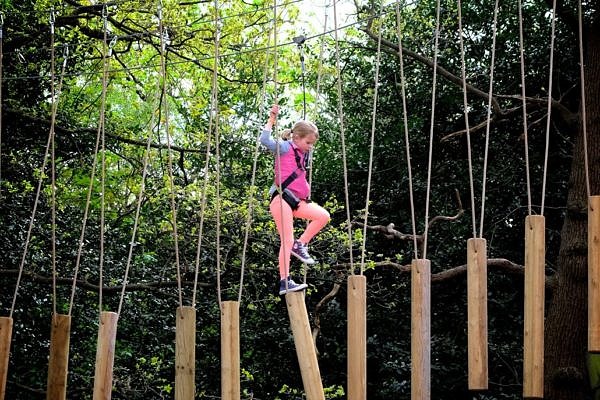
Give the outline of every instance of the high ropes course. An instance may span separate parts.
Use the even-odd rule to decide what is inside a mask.
[[[165,138],[168,159],[166,170],[178,292],[175,333],[175,400],[196,399],[196,305],[207,195],[211,178],[215,180],[216,211],[216,291],[221,317],[221,399],[240,399],[240,311],[252,214],[257,200],[253,194],[248,200],[249,211],[245,222],[238,299],[225,301],[221,297],[225,284],[221,282],[220,169],[221,145],[218,73],[221,54],[219,0],[213,1],[215,31],[208,130],[202,190],[200,197],[193,293],[189,305],[184,301],[178,234],[178,212],[175,186],[169,102],[160,100],[168,95],[167,46],[168,34],[163,24],[161,4],[156,9],[160,59],[156,97],[150,100],[155,108],[149,130],[155,129]],[[433,41],[435,50],[433,56],[426,201],[421,210],[415,205],[411,158],[411,138],[408,120],[409,106],[405,90],[402,20],[398,1],[394,3],[397,31],[397,56],[400,67],[403,123],[412,220],[413,258],[411,265],[411,399],[431,399],[431,270],[427,254],[435,120],[441,4],[438,0]],[[488,388],[487,243],[483,236],[486,193],[488,150],[493,93],[498,0],[493,15],[493,40],[489,80],[485,153],[483,157],[481,188],[476,191],[470,136],[468,87],[463,40],[461,4],[458,0],[457,15],[462,62],[461,69],[463,104],[466,131],[472,217],[472,237],[466,242],[468,298],[468,381],[470,390],[483,391]],[[56,203],[54,190],[50,193],[52,232],[53,305],[46,399],[66,399],[72,312],[75,304],[76,288],[94,184],[99,179],[99,192],[103,197],[106,175],[106,116],[110,63],[117,37],[109,35],[108,13],[105,5],[102,15],[103,32],[102,86],[91,176],[78,244],[67,313],[63,314],[57,309],[55,232],[56,226]],[[367,318],[366,243],[378,102],[379,74],[383,29],[379,27],[374,62],[373,93],[367,187],[360,258],[354,261],[351,239],[347,250],[350,264],[347,280],[347,400],[361,400],[367,397]],[[542,398],[544,385],[544,293],[545,243],[544,194],[542,190],[540,214],[533,215],[529,170],[527,166],[528,215],[525,222],[525,276],[523,370],[523,397]],[[118,306],[115,311],[107,311],[103,299],[103,280],[105,217],[104,198],[100,199],[100,236],[98,322],[93,399],[110,399],[112,394],[115,348],[119,318],[122,314],[138,230],[152,140],[149,133],[146,144],[131,236]],[[51,78],[51,125],[40,170],[49,172],[39,179],[9,314],[0,318],[0,400],[5,398],[12,335],[15,324],[13,320],[44,180],[49,178],[55,188],[55,126],[60,94],[70,47],[64,46],[61,69],[56,67],[54,15],[50,16]],[[325,399],[321,376],[303,290],[284,294],[306,398],[310,400]],[[600,352],[600,215],[600,196],[592,196],[587,182],[589,216],[589,351]],[[344,172],[346,225],[348,238],[354,237],[351,218],[342,73],[339,43],[338,5],[333,1],[333,26],[329,28],[325,17],[324,33],[333,34],[335,45],[337,104],[340,149]],[[259,99],[264,109],[269,95],[278,100],[278,50],[283,46],[298,45],[304,75],[303,36],[296,37],[293,43],[279,43],[277,23],[281,5],[275,0],[271,8],[272,22],[267,53],[273,64],[265,65],[263,89]],[[520,58],[525,159],[528,163],[527,119],[523,46],[522,4],[519,0]],[[555,19],[551,18],[552,35],[549,69],[547,134],[550,130]],[[260,147],[257,137],[250,186],[254,188]],[[423,212],[424,233],[418,242],[417,212]],[[2,27],[7,16],[2,13],[0,27],[0,80],[2,76]],[[549,140],[547,136],[543,179],[545,187]],[[585,96],[582,70],[582,102],[585,122]],[[274,82],[273,93],[267,93],[267,81]],[[375,19],[385,14],[383,1]],[[481,208],[477,217],[477,191]],[[320,104],[314,104],[312,112],[317,113]],[[307,114],[304,97],[303,119]],[[0,108],[3,102],[0,85]]]

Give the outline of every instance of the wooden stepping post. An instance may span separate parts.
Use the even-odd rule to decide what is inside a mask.
[[[194,307],[186,306],[177,307],[176,316],[176,356],[175,387],[175,400],[191,400],[195,398],[195,348],[196,326],[196,311]]]
[[[347,328],[348,344],[348,357],[347,361],[348,379],[347,385],[348,389],[347,400],[366,400],[366,315],[366,277],[363,275],[353,275],[348,278],[347,288],[348,322]]]
[[[13,319],[10,317],[0,317],[0,400],[4,400],[5,397],[8,367],[8,366],[13,325]]]
[[[600,352],[600,196],[592,196],[589,198],[588,221],[588,352]]]
[[[488,379],[487,306],[487,249],[486,240],[481,238],[472,238],[467,241],[467,288],[468,310],[468,381],[470,390],[488,390]]]
[[[544,324],[545,290],[545,217],[538,215],[532,215],[525,218],[525,275],[524,302],[525,306],[524,313],[524,347],[523,398],[544,398]]]
[[[221,375],[222,379],[221,383],[222,393],[221,395],[223,400],[240,400],[240,345],[239,322],[239,302],[235,301],[226,301],[222,302],[221,313]]]
[[[100,317],[98,338],[96,358],[94,383],[93,400],[110,400],[112,393],[112,386],[115,346],[117,330],[118,314],[113,312],[101,312]]]
[[[71,315],[55,314],[52,316],[51,329],[51,337],[47,386],[47,400],[62,400],[66,399],[66,395],[68,368],[71,320]]]
[[[320,373],[317,360],[316,351],[312,338],[308,316],[304,299],[304,292],[300,291],[287,293],[285,296],[298,359],[307,400],[325,400]]]
[[[430,400],[431,343],[430,322],[430,307],[431,309],[430,288],[431,275],[430,268],[430,260],[424,259],[417,259],[412,261],[411,268],[411,379],[411,400]]]

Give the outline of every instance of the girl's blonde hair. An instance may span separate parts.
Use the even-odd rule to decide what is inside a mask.
[[[313,123],[305,120],[301,120],[296,122],[292,128],[283,130],[281,134],[282,139],[287,140],[291,139],[295,136],[302,138],[310,134],[314,134],[316,139],[320,138],[317,126]]]

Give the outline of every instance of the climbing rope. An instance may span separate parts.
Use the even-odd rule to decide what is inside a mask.
[[[51,142],[51,223],[52,227],[51,238],[52,289],[53,297],[53,313],[57,315],[57,290],[56,249],[56,195],[55,140],[56,139],[55,130],[56,119],[58,107],[58,97],[57,93],[61,93],[68,57],[68,46],[63,47],[63,62],[59,82],[57,87],[54,86],[55,76],[54,27],[55,16],[52,13],[51,22],[51,97],[52,101],[51,112],[50,130]]]
[[[525,76],[525,66],[523,38],[523,23],[522,4],[522,0],[518,0],[519,24],[519,43],[520,59],[521,81],[522,111],[524,135],[525,154],[526,174],[527,187],[528,205],[528,215],[532,215],[531,185],[530,180],[530,173],[528,149],[529,149],[528,142],[528,129],[527,118],[526,99]]]
[[[215,45],[215,55],[213,59],[212,78],[209,115],[209,120],[206,138],[207,139],[204,170],[204,178],[201,195],[200,213],[199,214],[200,218],[198,231],[194,284],[192,298],[192,305],[195,306],[196,302],[200,265],[204,221],[206,206],[206,195],[210,174],[209,175],[210,160],[212,149],[212,138],[213,126],[217,109],[217,91],[218,51],[219,51],[218,38],[219,33],[218,16],[215,16]],[[217,291],[219,298],[219,305],[221,304],[220,293],[220,275],[217,270]]]
[[[588,199],[591,195],[591,190],[589,172],[589,163],[587,129],[586,103],[585,84],[584,58],[583,39],[583,17],[581,0],[578,0],[578,27],[579,49],[579,54],[581,98],[582,117],[581,117],[583,134],[584,154],[585,175],[586,185],[586,192]]]
[[[367,189],[366,194],[363,229],[363,239],[361,257],[360,274],[364,275],[364,264],[366,252],[366,247],[367,229],[369,210],[370,194],[372,174],[373,156],[375,140],[376,119],[377,113],[378,92],[379,82],[379,74],[381,54],[381,42],[383,27],[383,22],[381,22],[379,27],[377,49],[375,65],[374,90],[371,124],[371,129],[369,151],[369,161],[367,183]],[[382,14],[383,6],[383,1],[380,6],[380,14]]]
[[[215,157],[215,176],[216,180],[215,184],[216,188],[215,199],[216,237],[216,260],[217,282],[217,293],[219,306],[222,312],[221,279],[220,281],[221,269],[220,233],[221,225],[220,210],[221,206],[220,189],[220,147],[219,126],[218,99],[218,85],[215,84],[213,89],[214,101],[214,115]],[[215,52],[214,71],[217,69],[220,29],[218,21],[218,0],[214,1],[216,27],[215,36]]]
[[[494,77],[497,31],[497,19],[499,7],[499,0],[496,0],[493,15],[493,27],[492,44],[490,64],[488,95],[486,122],[484,157],[482,177],[481,202],[480,223],[479,237],[482,238],[483,234],[485,211],[486,190],[488,162],[489,158],[489,147],[490,135],[493,92]]]
[[[76,283],[80,267],[83,250],[85,234],[89,212],[91,204],[91,198],[93,191],[96,177],[96,173],[104,123],[106,102],[107,80],[108,67],[104,63],[102,78],[102,88],[100,112],[93,158],[90,176],[90,182],[88,186],[85,206],[82,218],[82,226],[79,239],[72,284],[68,315],[71,315],[74,304],[74,300],[76,289]],[[111,51],[112,47],[116,44],[116,37],[108,44],[107,42],[106,23],[103,38],[103,51],[102,56],[104,60]],[[99,285],[99,307],[101,313],[102,307],[101,308],[102,297],[101,293],[102,287],[102,271],[100,268]]]
[[[3,102],[2,93],[3,71],[3,36],[4,14],[0,11],[0,201],[2,198],[2,185],[3,187],[2,180],[2,113],[3,109],[2,108]]]
[[[545,197],[547,174],[547,169],[549,154],[550,133],[551,123],[552,96],[553,90],[554,53],[555,32],[556,18],[556,0],[553,0],[552,16],[551,21],[550,57],[549,67],[548,90],[547,115],[546,126],[545,146],[542,189],[541,204],[540,214],[544,216]]]
[[[168,172],[168,176],[170,192],[171,218],[171,223],[173,227],[174,248],[179,301],[179,306],[183,307],[182,289],[180,261],[177,216],[177,210],[173,169],[173,158],[171,146],[172,137],[171,139],[168,100],[167,92],[168,84],[168,79],[166,67],[166,44],[168,37],[168,30],[164,27],[162,17],[159,17],[159,26],[161,50],[161,58],[162,96],[164,107],[164,126],[167,144]],[[159,6],[159,15],[162,15],[162,0]]]
[[[100,166],[101,170],[100,205],[100,240],[99,263],[99,313],[103,312],[103,278],[104,256],[104,246],[105,242],[104,238],[105,228],[105,193],[106,171],[106,157],[105,134],[105,125],[106,103],[108,79],[109,62],[112,54],[112,46],[107,46],[108,24],[108,10],[105,4],[103,10],[103,55],[102,94],[99,121],[101,156]],[[116,43],[116,37],[111,43]]]
[[[345,201],[349,254],[350,266],[351,274],[354,275],[353,252],[352,242],[353,242],[350,206],[349,197],[349,191],[347,167],[347,162],[345,136],[343,104],[343,95],[342,86],[340,54],[338,33],[337,12],[337,1],[333,0],[334,30],[333,28],[335,47],[336,69],[338,104],[338,116],[340,127],[340,137],[342,153],[342,159],[344,175]]]
[[[403,52],[401,22],[401,17],[399,5],[399,0],[396,0],[396,20],[398,44],[398,54],[400,66],[401,86],[403,114],[403,123],[405,140],[407,167],[409,186],[409,192],[411,215],[412,235],[413,241],[414,259],[418,259],[418,248],[416,228],[415,206],[413,184],[410,145],[406,91],[406,81],[404,71]]]
[[[255,142],[249,196],[248,205],[248,209],[246,217],[244,233],[244,238],[241,261],[240,276],[238,295],[238,302],[241,302],[242,297],[246,262],[246,257],[254,207],[256,203],[256,176],[258,160],[260,152],[260,132],[256,138]],[[261,94],[260,93],[259,109],[263,111],[266,107],[266,88],[268,73],[268,67],[269,53],[267,50],[263,70],[263,76]],[[269,48],[271,37],[271,32],[269,32],[268,39],[267,48]]]
[[[474,182],[473,175],[472,154],[469,119],[468,106],[468,99],[466,85],[466,74],[465,57],[463,33],[462,20],[462,9],[461,0],[457,0],[458,23],[459,33],[459,42],[461,58],[461,75],[463,94],[463,105],[467,143],[467,153],[469,176],[471,199],[472,221],[472,225],[473,237],[476,237],[476,224],[475,205]]]
[[[437,0],[436,13],[436,22],[434,46],[433,78],[432,85],[431,108],[431,118],[429,138],[429,151],[427,177],[427,188],[425,210],[425,219],[423,241],[423,259],[426,259],[429,222],[429,209],[431,186],[432,160],[433,158],[433,140],[435,121],[436,90],[437,84],[438,47],[439,47],[440,15],[440,0]]]

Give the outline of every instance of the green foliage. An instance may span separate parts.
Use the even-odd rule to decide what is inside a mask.
[[[21,264],[38,183],[42,179],[41,196],[24,260],[25,271],[43,278],[52,277],[51,194],[56,193],[56,273],[62,280],[54,300],[48,279],[24,279],[17,298],[7,397],[27,400],[46,387],[49,322],[55,300],[58,312],[69,312],[70,283],[81,250],[77,274],[82,284],[75,292],[68,386],[69,398],[91,399],[100,297],[92,286],[104,282],[102,310],[117,310],[125,268],[129,268],[128,283],[139,285],[124,296],[115,351],[114,398],[172,398],[175,378],[175,307],[193,304],[197,311],[196,376],[197,398],[218,398],[220,387],[220,312],[215,291],[218,272],[223,300],[237,300],[244,265],[241,307],[241,374],[243,398],[296,399],[304,395],[284,300],[276,295],[278,238],[268,210],[267,190],[272,180],[272,157],[259,152],[253,186],[254,149],[269,104],[276,101],[282,106],[281,130],[301,112],[304,99],[292,24],[304,11],[303,5],[288,4],[278,18],[277,94],[273,83],[272,14],[270,1],[222,1],[216,11],[212,2],[188,3],[163,1],[159,12],[158,3],[131,0],[103,6],[76,7],[55,1],[5,2],[6,45],[1,189],[3,210],[0,246],[6,276],[0,284],[2,312],[9,312],[16,271]],[[364,272],[368,280],[368,398],[373,399],[408,398],[410,391],[410,277],[399,268],[415,257],[412,241],[400,241],[354,227],[349,237],[348,224],[364,221],[374,89],[375,45],[361,30],[363,23],[346,29],[339,43],[342,66],[338,72],[331,35],[324,35],[325,56],[321,59],[314,39],[306,43],[306,98],[309,114],[321,131],[314,162],[313,199],[330,211],[332,220],[309,247],[320,263],[306,271],[309,285],[306,299],[312,325],[320,324],[316,343],[326,399],[344,398],[346,377],[346,276],[361,267],[350,263],[349,248],[356,263],[366,239]],[[407,114],[414,194],[410,197],[398,55],[383,51],[381,59],[368,225],[395,224],[396,231],[412,234],[411,199],[415,206],[416,234],[424,231],[424,204],[429,193],[431,215],[455,215],[459,209],[458,194],[464,213],[459,219],[430,226],[428,254],[434,274],[465,263],[465,240],[472,236],[470,189],[465,137],[451,135],[465,128],[461,88],[439,77],[433,119],[432,180],[427,183],[432,77],[430,66],[405,58]],[[522,221],[527,213],[521,127],[515,114],[492,125],[484,229],[490,256],[522,261]],[[432,284],[432,399],[471,398],[466,385],[466,282],[460,277]],[[489,277],[490,390],[481,399],[507,399],[521,396],[522,330],[522,280],[493,273]],[[548,188],[547,234],[549,265],[556,259],[565,202],[571,138],[558,121],[553,130]],[[475,87],[486,88],[489,80],[492,1],[463,3],[467,79]],[[525,7],[528,96],[544,98],[547,82],[547,4],[536,0]],[[520,80],[514,4],[500,8],[494,90],[504,95],[517,93]],[[57,66],[67,57],[61,50],[68,46],[67,70],[59,97],[56,130],[55,187],[50,187],[51,168],[42,168],[50,121],[49,11],[55,7]],[[427,57],[434,56],[435,1],[403,3],[401,17],[403,46]],[[556,84],[572,105],[577,65],[572,31],[560,23],[556,59],[561,61]],[[442,15],[443,39],[437,49],[442,66],[459,76],[460,64],[455,2],[445,2]],[[481,130],[472,136],[475,215],[480,213],[485,140]],[[389,6],[375,24],[389,41],[396,41],[396,17]],[[487,119],[486,103],[471,97],[470,122],[473,126]],[[541,193],[541,153],[532,151],[533,193]],[[532,150],[544,146],[543,124],[534,124],[529,132]],[[338,100],[342,100],[346,147],[342,155]],[[519,110],[517,99],[506,95],[499,99],[509,110]],[[212,110],[213,78],[218,82],[217,102]],[[107,41],[103,37],[103,12],[109,17]],[[323,305],[318,304],[338,286],[342,289]],[[337,92],[337,72],[342,73],[342,99]],[[300,276],[305,272],[294,261],[291,273]],[[220,57],[214,64],[216,30]],[[161,52],[161,25],[168,43]],[[250,216],[247,247],[243,255],[247,221]],[[194,294],[195,273],[201,283]],[[540,108],[531,117],[542,119]]]

